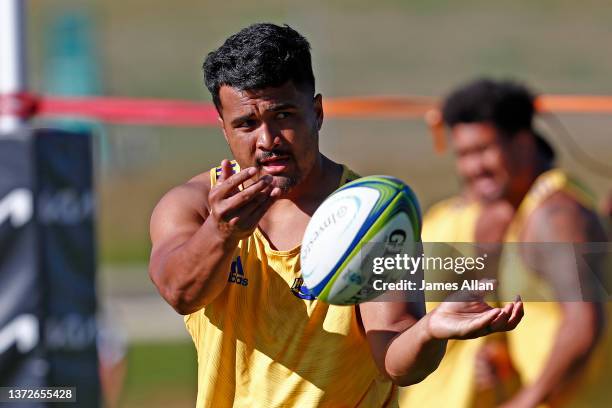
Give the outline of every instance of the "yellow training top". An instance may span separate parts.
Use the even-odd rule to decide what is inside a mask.
[[[471,406],[475,397],[474,380],[475,356],[485,340],[484,337],[470,340],[449,340],[446,353],[438,368],[420,383],[401,389],[399,402],[401,407],[455,407],[462,408]],[[428,211],[423,220],[422,242],[442,242],[449,243],[474,242],[475,227],[479,211],[478,204],[463,197],[456,196],[442,201],[436,204]],[[427,311],[437,307],[438,302],[427,302]],[[465,245],[455,248],[460,251],[467,249]],[[448,256],[453,254],[442,254],[436,253],[435,256]],[[426,273],[425,278],[432,281],[436,281],[434,277],[428,278]],[[437,246],[431,250],[442,250]],[[427,256],[434,256],[430,252]]]
[[[529,385],[536,381],[545,366],[555,341],[556,333],[560,326],[562,317],[561,306],[555,301],[529,301],[529,297],[541,299],[556,299],[551,285],[525,264],[517,245],[510,244],[504,247],[499,269],[499,286],[503,299],[510,300],[517,294],[521,294],[528,300],[524,303],[525,315],[516,329],[507,333],[511,357],[525,384]],[[553,405],[587,407],[607,405],[612,397],[612,390],[606,378],[612,368],[612,339],[609,321],[611,309],[609,302],[606,306],[608,315],[607,326],[604,330],[603,336],[581,375],[577,376]],[[510,243],[520,242],[520,235],[529,216],[547,199],[554,193],[563,192],[569,195],[586,208],[593,209],[592,198],[580,184],[559,169],[553,169],[542,174],[538,177],[521,203],[505,237],[505,242]]]
[[[210,304],[185,318],[186,326],[194,341],[198,356],[198,384],[197,407],[372,407],[393,406],[396,402],[396,387],[379,372],[371,356],[368,344],[357,317],[355,306],[333,306],[314,299],[301,288],[300,265],[300,246],[286,251],[274,250],[258,228],[252,235],[240,242],[235,252],[224,291]],[[357,178],[356,174],[344,167],[340,185]],[[211,169],[211,185],[215,185],[220,169]]]

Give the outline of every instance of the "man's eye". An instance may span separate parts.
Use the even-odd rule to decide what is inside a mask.
[[[280,112],[276,114],[276,119],[285,119],[291,115],[289,112]]]
[[[236,127],[241,128],[251,128],[255,126],[256,122],[255,120],[250,119],[242,122]]]

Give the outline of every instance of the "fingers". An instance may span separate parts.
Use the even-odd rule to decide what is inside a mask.
[[[497,315],[490,324],[490,331],[493,332],[505,331],[508,320],[510,316],[509,312],[506,307],[498,311]]]
[[[233,175],[231,164],[228,160],[222,160],[217,184],[212,188],[209,194],[210,213],[216,221],[227,226],[236,227],[236,232],[245,232],[254,228],[264,214],[281,194],[281,189],[272,187],[273,176],[266,175],[245,188],[238,188],[246,181],[256,175],[256,168],[252,167],[244,169]]]
[[[225,168],[222,166],[221,176],[217,184],[214,189],[216,194],[221,198],[227,197],[233,190],[237,191],[239,186],[244,182],[253,177],[256,173],[256,169],[253,167],[246,168],[235,174],[231,175],[231,165],[228,171],[227,165]]]
[[[238,192],[240,190],[236,187],[228,191],[225,191],[221,194],[215,194],[215,192],[219,190],[219,185],[221,185],[233,175],[234,171],[232,165],[230,161],[225,159],[221,162],[219,175],[217,178],[217,182],[211,191],[213,194],[210,201],[214,201],[214,199],[218,197],[220,199],[226,196],[232,195]]]
[[[272,182],[272,176],[266,175],[258,180],[253,184],[225,200],[224,204],[227,208],[236,209],[245,205],[251,202],[256,198],[263,199],[260,195],[263,191],[269,187]],[[268,191],[266,195],[269,195],[270,191]]]
[[[475,319],[474,326],[475,324],[474,331],[475,333],[479,333],[474,337],[477,337],[489,334],[493,331],[491,326],[493,321],[498,317],[499,313],[499,309],[493,308],[485,312],[483,312]]]
[[[215,207],[216,213],[219,218],[227,222],[237,217],[243,219],[251,214],[256,207],[258,207],[269,198],[273,188],[270,184],[272,181],[272,176],[264,176],[256,182],[243,190],[219,202]],[[234,224],[238,221],[237,219]]]
[[[280,195],[281,189],[268,186],[266,189],[260,192],[247,204],[239,210],[234,217],[231,218],[230,225],[235,226],[241,229],[247,230],[255,228],[261,218],[274,202]]]
[[[220,175],[217,180],[219,184],[220,183],[229,178],[232,174],[232,168],[231,163],[229,160],[225,159],[221,161],[221,171]]]
[[[516,301],[512,303],[507,304],[504,308],[500,310],[498,315],[491,324],[491,331],[507,331],[512,330],[517,327],[519,323],[524,315],[523,303],[519,295]]]
[[[275,188],[265,181],[258,181],[257,183],[248,187],[249,191],[243,190],[237,195],[232,197],[226,201],[231,204],[226,212],[226,218],[233,218],[237,217],[243,220],[250,216],[256,208],[258,208],[270,199],[271,192]]]
[[[523,303],[520,297],[521,296],[517,296],[517,300],[513,304],[513,308],[512,312],[508,321],[508,329],[506,330],[511,330],[515,328],[519,324],[522,319],[524,315],[524,308]]]

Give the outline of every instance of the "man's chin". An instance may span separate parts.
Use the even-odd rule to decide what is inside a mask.
[[[475,183],[470,186],[470,190],[473,196],[478,200],[487,202],[496,200],[500,199],[503,194],[503,189],[496,185],[492,183]]]
[[[497,201],[504,198],[504,195],[503,190],[499,189],[494,189],[496,190],[477,191],[477,196],[479,196],[482,201],[489,203]]]
[[[278,175],[273,175],[272,186],[279,188],[281,190],[282,194],[286,194],[292,190],[297,184],[297,178],[288,176]]]
[[[471,189],[480,200],[487,202],[496,201],[504,197],[504,188],[500,185],[490,181],[486,181],[488,182],[475,183]]]

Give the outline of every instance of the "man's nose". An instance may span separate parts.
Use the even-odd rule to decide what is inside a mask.
[[[271,150],[276,147],[280,145],[280,135],[278,134],[278,130],[276,130],[272,127],[266,123],[262,123],[259,130],[258,134],[256,148],[264,150]]]
[[[466,177],[471,178],[475,177],[481,174],[484,168],[483,163],[480,157],[474,155],[464,159],[463,164],[463,171]]]

